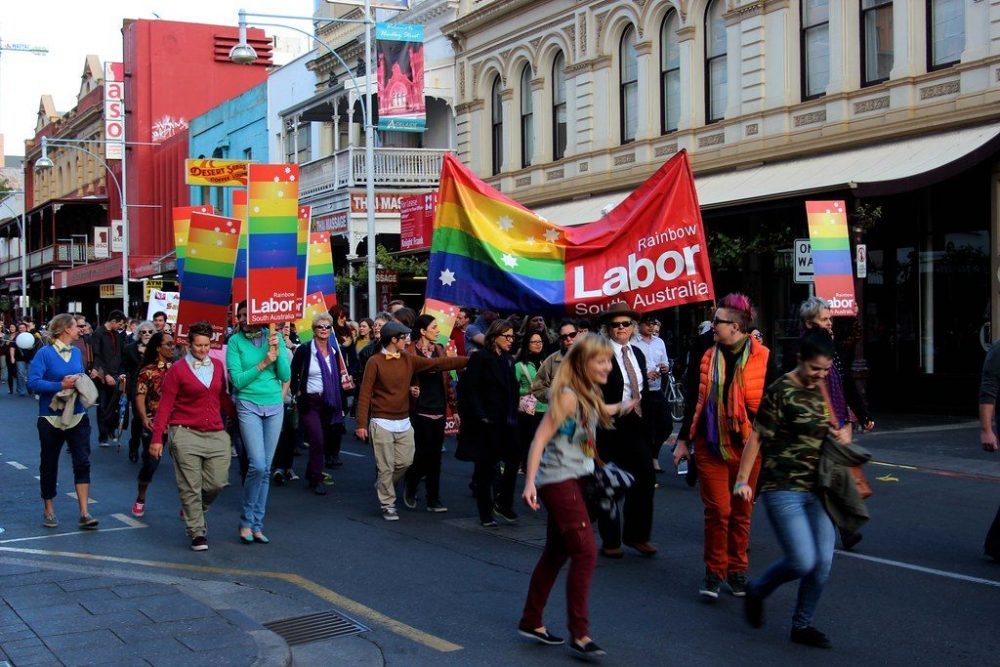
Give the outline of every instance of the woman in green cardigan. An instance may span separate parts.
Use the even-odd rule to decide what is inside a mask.
[[[270,480],[269,472],[282,428],[283,416],[283,384],[290,380],[290,357],[285,345],[281,344],[277,332],[268,336],[266,327],[248,325],[246,301],[238,305],[237,316],[241,331],[229,338],[226,355],[226,365],[233,387],[240,430],[249,463],[243,491],[239,533],[241,541],[246,544],[270,542],[262,531]]]

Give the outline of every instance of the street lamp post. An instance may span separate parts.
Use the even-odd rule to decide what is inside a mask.
[[[122,225],[122,264],[123,312],[128,316],[129,308],[129,229],[127,195],[127,153],[124,149],[124,145],[147,142],[132,142],[101,140],[82,140],[58,138],[54,139],[43,136],[41,148],[42,152],[41,156],[35,163],[35,169],[39,170],[50,169],[54,164],[47,154],[49,144],[80,151],[96,159],[105,167],[106,173],[114,182],[118,191],[121,205]],[[79,145],[92,143],[113,144],[123,144],[122,173],[121,182],[115,175],[108,163],[99,155]]]
[[[373,95],[371,79],[372,73],[372,48],[370,31],[373,24],[370,0],[364,0],[364,19],[344,19],[316,16],[296,16],[249,13],[241,9],[239,13],[239,42],[230,50],[230,60],[240,64],[252,64],[257,58],[257,54],[246,38],[247,17],[363,24],[365,31],[365,103],[362,107],[365,125],[367,254],[368,305],[370,317],[374,317],[377,311],[376,278],[375,215],[374,162],[374,131],[372,101]],[[287,24],[254,22],[258,25],[283,28],[300,32],[324,47],[345,69],[357,92],[361,88],[352,70],[329,44],[317,38],[314,34]]]

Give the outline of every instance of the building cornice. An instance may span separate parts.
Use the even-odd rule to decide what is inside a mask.
[[[455,35],[460,33],[465,35],[489,25],[501,19],[512,12],[525,6],[535,4],[535,0],[496,0],[465,15],[442,27],[442,32],[447,36]]]

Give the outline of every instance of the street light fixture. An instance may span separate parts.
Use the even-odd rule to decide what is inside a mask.
[[[374,131],[372,101],[374,93],[372,89],[372,58],[371,29],[375,22],[372,18],[370,0],[364,0],[364,19],[346,19],[317,16],[296,16],[249,13],[241,9],[239,13],[239,41],[230,51],[230,61],[239,64],[252,64],[257,58],[256,52],[247,41],[247,17],[361,24],[365,26],[365,103],[362,107],[365,130],[366,195],[368,306],[370,316],[374,318],[377,310],[376,280],[375,215],[374,164]],[[355,92],[361,89],[352,69],[332,47],[314,34],[287,24],[277,23],[256,23],[259,25],[293,30],[303,34],[324,47],[345,69],[353,84]]]

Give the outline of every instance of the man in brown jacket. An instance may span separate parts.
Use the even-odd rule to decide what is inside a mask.
[[[361,440],[367,440],[370,434],[377,466],[377,492],[383,518],[388,521],[397,521],[395,483],[401,479],[413,461],[414,451],[414,438],[409,416],[410,388],[414,374],[428,370],[449,371],[464,368],[468,361],[468,357],[443,357],[433,359],[402,353],[411,329],[397,322],[390,322],[382,325],[379,343],[380,351],[373,354],[365,368],[358,401],[356,436]]]

